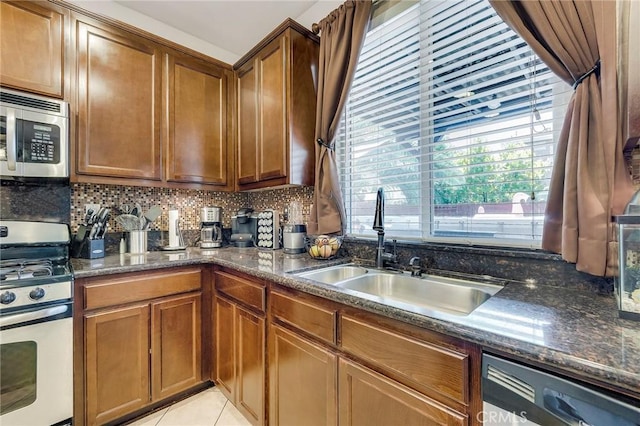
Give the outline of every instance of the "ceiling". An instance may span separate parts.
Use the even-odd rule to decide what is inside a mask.
[[[197,1],[161,0],[114,0],[120,5],[133,10],[232,53],[238,57],[242,56],[287,18],[292,18],[307,27],[323,18],[341,2],[333,0],[201,0]]]

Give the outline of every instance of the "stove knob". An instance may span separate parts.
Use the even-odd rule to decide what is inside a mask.
[[[8,304],[12,303],[16,298],[16,294],[10,291],[6,291],[1,294],[0,295],[0,303],[7,305]]]
[[[29,293],[29,297],[33,300],[38,300],[44,297],[45,295],[45,290],[39,287],[38,287],[34,289]]]

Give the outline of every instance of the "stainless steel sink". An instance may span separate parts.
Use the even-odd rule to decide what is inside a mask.
[[[296,274],[298,276],[321,282],[328,284],[334,284],[348,279],[366,274],[368,271],[367,269],[356,265],[339,265]]]
[[[459,315],[467,315],[499,291],[504,286],[474,280],[454,278],[434,275],[425,275],[421,277],[413,277],[406,273],[376,269],[371,269],[353,265],[340,265],[296,274],[297,276],[333,285],[339,288],[353,292],[364,298],[384,303],[395,307],[429,315],[436,311]]]

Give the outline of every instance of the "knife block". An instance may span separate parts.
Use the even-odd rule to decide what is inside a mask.
[[[76,234],[71,246],[71,257],[90,259],[101,258],[105,256],[105,250],[104,239],[89,239],[86,231],[83,236],[81,233]]]

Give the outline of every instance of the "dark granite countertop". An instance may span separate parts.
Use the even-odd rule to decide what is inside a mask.
[[[618,318],[614,296],[599,296],[571,288],[512,282],[468,316],[462,316],[435,312],[433,317],[410,312],[359,297],[356,293],[297,277],[287,272],[326,266],[335,263],[344,263],[346,259],[329,261],[313,260],[307,254],[287,255],[280,251],[264,251],[256,249],[225,248],[209,250],[191,249],[179,252],[151,252],[141,255],[114,255],[94,260],[72,259],[76,278],[140,271],[169,267],[210,263],[227,267],[292,288],[460,338],[482,345],[485,349],[498,351],[582,377],[587,381],[604,382],[629,391],[637,396],[640,392],[640,323]]]

